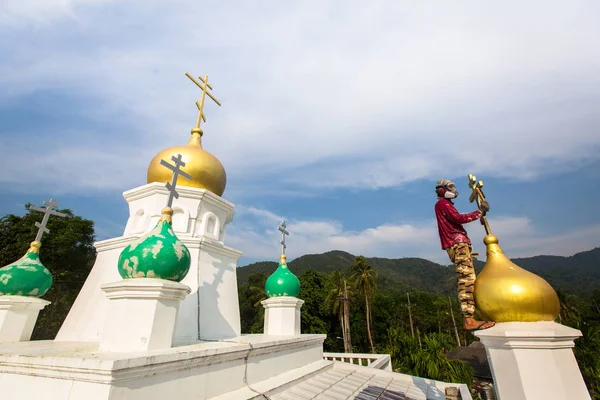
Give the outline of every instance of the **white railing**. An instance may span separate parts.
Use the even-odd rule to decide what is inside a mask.
[[[323,353],[323,359],[334,361],[339,361],[371,368],[392,371],[391,358],[389,354],[372,354],[350,353]]]

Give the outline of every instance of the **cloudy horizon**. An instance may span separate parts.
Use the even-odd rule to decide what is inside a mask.
[[[148,162],[161,149],[186,142],[195,119],[198,90],[183,74],[208,75],[222,106],[206,105],[203,146],[221,160],[229,176],[224,198],[236,204],[236,217],[227,229],[226,244],[244,252],[240,265],[259,260],[277,260],[279,250],[277,226],[282,218],[288,220],[290,258],[337,249],[367,256],[420,257],[447,264],[447,255],[440,249],[433,212],[435,180],[453,178],[462,192],[455,205],[462,213],[475,209],[468,201],[466,177],[471,172],[484,180],[491,205],[490,222],[510,258],[549,254],[566,256],[600,246],[600,216],[593,210],[600,191],[600,52],[600,4],[595,1],[504,3],[384,1],[370,4],[358,1],[254,2],[181,1],[175,5],[157,1],[63,0],[58,2],[6,0],[0,8],[0,46],[5,62],[0,64],[1,214],[21,213],[24,202],[39,203],[51,196],[83,217],[95,220],[99,240],[121,234],[129,214],[122,192],[144,184]],[[467,227],[477,251],[482,252],[483,228],[477,222]]]

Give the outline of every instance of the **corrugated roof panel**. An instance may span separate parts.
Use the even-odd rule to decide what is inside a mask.
[[[444,384],[431,380],[399,374],[387,371],[371,370],[364,367],[335,364],[334,368],[320,373],[273,397],[273,400],[413,400],[445,400]]]

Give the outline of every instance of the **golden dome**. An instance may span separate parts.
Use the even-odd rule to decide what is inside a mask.
[[[181,170],[192,176],[191,180],[179,175],[177,179],[177,186],[186,186],[206,189],[220,196],[223,194],[226,186],[226,173],[220,161],[213,155],[202,148],[201,142],[202,130],[195,127],[192,131],[192,135],[187,145],[171,147],[161,151],[151,160],[147,173],[147,183],[158,182],[163,183],[172,181],[172,171],[160,164],[161,159],[171,163],[171,157],[180,154],[185,165]]]
[[[486,246],[487,260],[483,270],[477,277],[474,290],[475,304],[481,318],[498,322],[510,322],[519,321],[524,322],[547,321],[553,321],[557,318],[560,311],[560,305],[557,294],[547,281],[536,275],[519,267],[507,258],[498,244],[498,237],[489,234],[483,239]]]

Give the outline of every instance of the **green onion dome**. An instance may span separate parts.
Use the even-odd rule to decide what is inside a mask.
[[[131,243],[121,252],[118,263],[119,274],[125,279],[134,278],[153,278],[169,280],[179,282],[186,276],[190,268],[191,260],[188,248],[177,238],[172,229],[172,218],[173,210],[165,207],[162,211],[162,216],[153,230]]]
[[[281,254],[280,262],[277,269],[267,280],[265,284],[265,289],[266,293],[269,297],[286,296],[296,297],[300,291],[300,281],[288,268],[286,262],[286,256]]]
[[[38,297],[43,296],[50,288],[52,284],[52,275],[48,269],[42,264],[39,258],[39,250],[42,244],[38,241],[34,241],[30,243],[30,248],[24,256],[15,262],[0,269],[0,295],[16,295]]]

